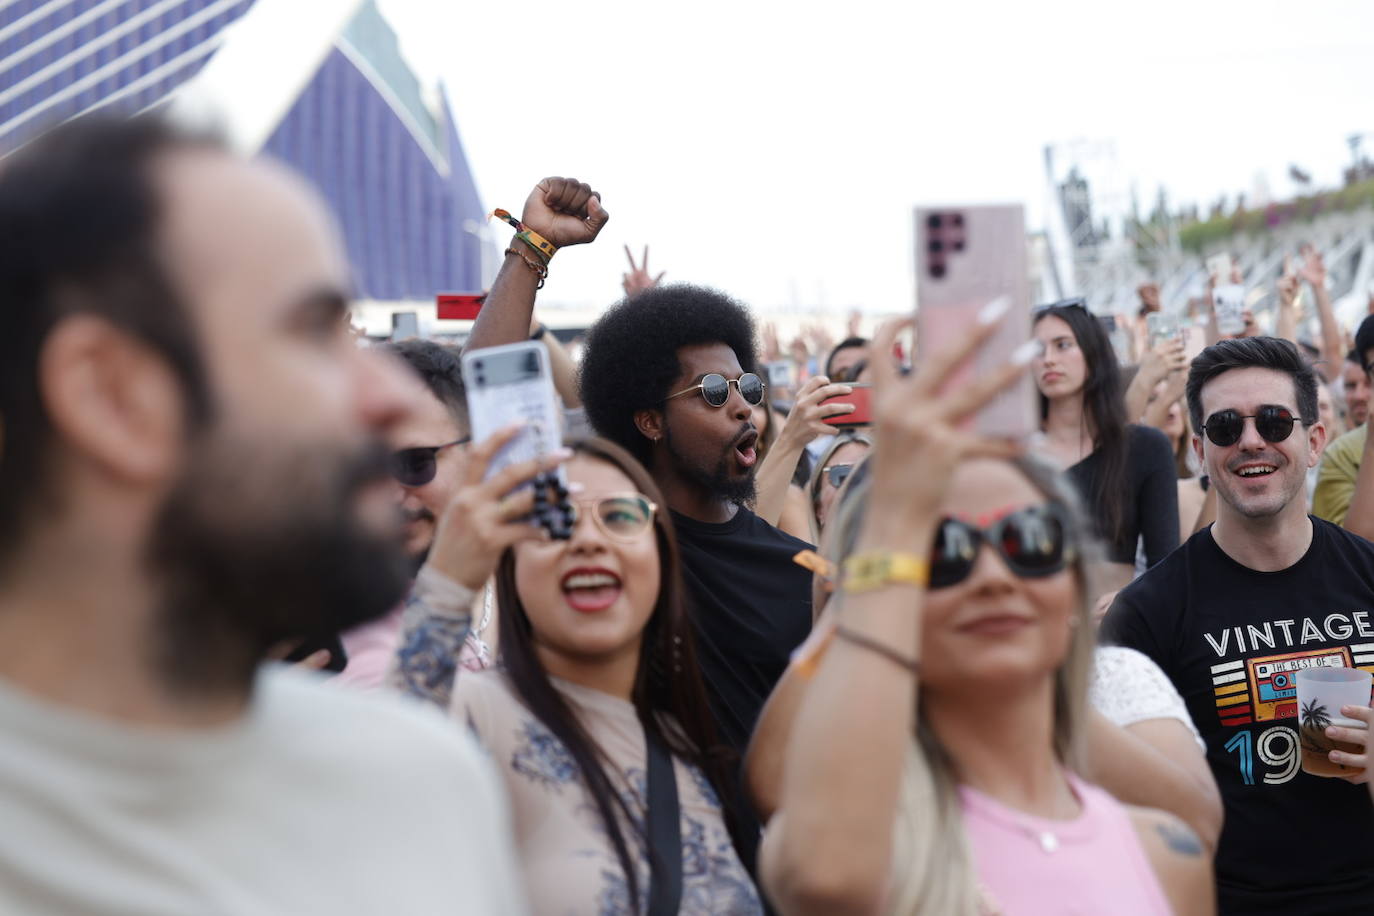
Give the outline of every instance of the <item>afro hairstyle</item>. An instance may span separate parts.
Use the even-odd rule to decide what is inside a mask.
[[[598,434],[624,447],[648,468],[651,456],[650,443],[635,426],[634,415],[640,410],[661,408],[672,384],[682,372],[677,353],[680,348],[693,345],[723,343],[733,350],[744,372],[758,371],[753,322],[745,306],[719,291],[694,285],[674,284],[647,290],[611,306],[588,331],[580,373],[581,394],[588,418]]]

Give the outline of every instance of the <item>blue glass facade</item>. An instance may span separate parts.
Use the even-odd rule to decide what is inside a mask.
[[[333,207],[342,225],[360,299],[432,301],[436,291],[480,291],[483,241],[472,231],[483,225],[484,214],[445,99],[435,113],[422,104],[418,84],[398,52],[394,34],[367,0],[266,143],[263,149],[293,165],[316,184]],[[0,151],[17,147],[54,122],[102,108],[131,114],[163,101],[199,72],[224,40],[223,29],[250,10],[255,0],[11,0],[0,7]]]

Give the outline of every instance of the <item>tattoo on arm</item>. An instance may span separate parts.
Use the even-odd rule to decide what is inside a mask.
[[[413,591],[406,599],[403,615],[403,628],[392,677],[393,684],[406,693],[447,710],[459,665],[460,652],[470,628],[469,615],[450,616],[434,613],[420,596]]]
[[[1201,856],[1204,852],[1201,843],[1193,831],[1187,827],[1177,823],[1170,822],[1156,824],[1157,831],[1169,849],[1178,854],[1191,857]]]

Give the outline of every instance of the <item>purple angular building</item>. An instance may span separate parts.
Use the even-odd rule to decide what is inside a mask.
[[[427,96],[402,54],[396,36],[370,0],[0,0],[0,153],[15,149],[55,122],[98,109],[132,113],[164,105],[183,115],[213,120],[244,152],[265,152],[287,161],[317,185],[337,214],[354,270],[360,317],[374,334],[384,332],[394,310],[413,310],[428,325],[436,291],[481,291],[484,267],[491,263],[483,210],[445,97],[438,91]]]

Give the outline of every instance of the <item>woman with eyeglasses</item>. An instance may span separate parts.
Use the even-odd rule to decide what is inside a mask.
[[[882,360],[874,364],[875,449],[863,487],[830,524],[840,570],[829,646],[804,661],[810,677],[790,738],[779,809],[767,826],[761,854],[761,877],[781,912],[789,914],[872,912],[953,916],[992,913],[1208,914],[1214,911],[1210,862],[1193,832],[1176,818],[1149,809],[1129,809],[1078,775],[1086,729],[1085,694],[1094,641],[1088,618],[1088,587],[1072,497],[1040,463],[1016,458],[1016,447],[975,435],[964,422],[1023,371],[1012,366],[948,395],[939,393],[955,367],[991,335],[985,327],[905,379]],[[886,352],[905,322],[880,331],[873,352]]]
[[[1179,545],[1178,498],[1173,459],[1167,438],[1156,429],[1128,423],[1120,370],[1110,340],[1098,319],[1078,300],[1038,309],[1034,317],[1034,333],[1044,349],[1031,368],[1041,396],[1041,438],[1038,451],[1066,472],[1090,509],[1096,532],[1107,545],[1107,565],[1102,577],[1103,592],[1115,591],[1130,582],[1134,575],[1138,550],[1142,545],[1146,566],[1152,566]]]
[[[570,538],[556,541],[523,520],[534,506],[534,493],[514,487],[533,479],[540,466],[532,462],[483,479],[491,456],[510,436],[504,433],[472,449],[463,485],[446,516],[407,613],[398,664],[408,685],[424,685],[428,660],[459,645],[472,593],[495,568],[501,651],[497,670],[460,673],[452,691],[451,714],[468,725],[491,752],[509,791],[516,837],[533,913],[761,913],[758,895],[732,844],[735,763],[717,740],[682,599],[676,540],[654,481],[628,453],[603,439],[577,442],[565,466],[575,518]]]

